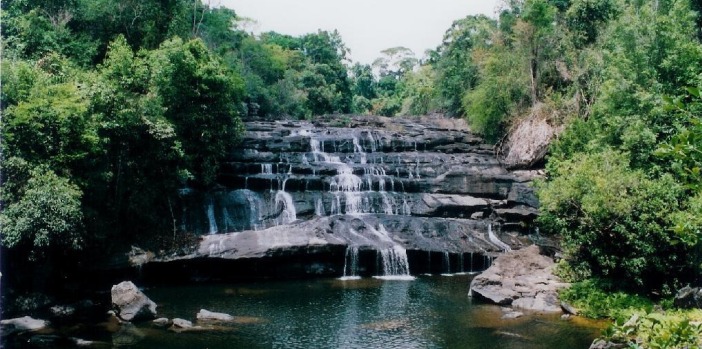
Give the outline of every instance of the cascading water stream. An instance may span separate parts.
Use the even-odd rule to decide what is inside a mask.
[[[279,224],[289,224],[297,220],[296,211],[293,201],[292,196],[288,193],[281,190],[276,193],[275,200],[275,207],[282,205],[282,210],[278,218]]]
[[[380,262],[382,266],[383,275],[373,277],[385,280],[414,280],[415,278],[409,274],[409,265],[406,250],[402,247],[396,244],[394,247],[379,250]]]
[[[214,199],[210,197],[207,203],[206,210],[207,220],[208,218],[209,229],[208,233],[211,234],[216,234],[218,231],[218,229],[215,217],[214,204]]]
[[[410,275],[409,264],[406,249],[393,241],[385,228],[381,223],[378,228],[376,233],[383,237],[383,241],[391,243],[392,247],[380,249],[378,255],[380,257],[379,264],[382,266],[383,274],[378,276],[373,277],[386,280],[414,280],[414,277]]]
[[[499,247],[505,252],[509,252],[512,250],[510,246],[501,241],[493,232],[492,228],[492,224],[488,224],[488,237],[491,242]]]
[[[368,213],[382,213],[390,215],[398,214],[411,215],[411,208],[405,196],[399,204],[396,194],[386,192],[387,175],[383,166],[374,166],[367,163],[367,155],[360,140],[356,137],[351,138],[355,157],[360,159],[360,165],[363,165],[363,178],[354,173],[353,162],[343,162],[339,156],[329,154],[324,151],[324,141],[311,137],[310,141],[311,157],[315,163],[330,164],[336,168],[336,174],[329,181],[329,191],[333,196],[329,213],[333,215],[343,214],[356,215]],[[369,136],[372,149],[377,149],[378,143],[370,134]],[[390,178],[391,191],[395,188],[394,180]],[[315,202],[315,212],[325,211],[327,210],[319,210]],[[374,203],[380,201],[380,206]],[[335,150],[338,145],[334,144]],[[375,187],[378,191],[374,192]]]
[[[361,278],[358,274],[358,262],[359,248],[356,246],[348,246],[346,250],[345,256],[344,271],[343,275],[339,280],[357,280]]]
[[[443,263],[445,268],[445,272],[440,275],[445,276],[452,276],[455,275],[451,273],[451,269],[450,258],[449,252],[445,251],[443,253]]]

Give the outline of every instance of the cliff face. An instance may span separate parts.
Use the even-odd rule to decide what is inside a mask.
[[[380,251],[397,248],[409,251],[411,271],[464,271],[485,267],[490,261],[483,256],[520,244],[519,234],[528,232],[530,223],[536,216],[538,203],[530,187],[531,172],[509,173],[494,157],[492,147],[453,121],[438,119],[392,119],[373,117],[308,122],[302,121],[248,122],[246,135],[239,148],[234,149],[219,178],[220,188],[205,193],[186,188],[181,191],[182,207],[180,222],[183,230],[204,235],[199,248],[194,254],[174,259],[237,259],[324,254],[336,254],[338,262],[344,262],[344,249],[352,248],[363,251]],[[421,256],[429,261],[413,262],[413,255]]]

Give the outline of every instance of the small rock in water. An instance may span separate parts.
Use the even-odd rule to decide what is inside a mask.
[[[29,316],[25,316],[19,318],[7,319],[0,321],[0,325],[2,325],[4,333],[8,333],[26,331],[34,331],[39,330],[45,328],[49,325],[48,321],[39,319],[35,319]]]
[[[71,340],[75,346],[83,347],[87,346],[91,346],[96,343],[93,341],[86,340],[79,338],[72,337]]]
[[[561,305],[562,310],[567,314],[576,315],[578,315],[578,310],[574,307],[568,303],[562,301],[560,305]]]
[[[174,318],[172,322],[173,324],[172,328],[188,329],[193,327],[193,325],[191,321],[179,318]]]
[[[522,312],[511,310],[513,309],[503,307],[502,309],[504,314],[502,315],[501,319],[515,319],[523,316],[524,315]]]
[[[165,327],[171,324],[171,321],[167,318],[159,318],[152,321],[152,322],[155,326],[164,327]]]
[[[206,320],[215,321],[222,321],[226,322],[235,320],[233,316],[225,313],[213,312],[209,311],[205,309],[201,309],[197,314],[197,319],[199,320],[203,320],[208,321]]]
[[[623,344],[619,343],[615,343],[603,340],[604,339],[596,339],[591,345],[588,349],[613,349],[626,348],[627,346]]]

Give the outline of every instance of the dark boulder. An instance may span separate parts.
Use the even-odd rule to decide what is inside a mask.
[[[694,308],[702,308],[702,288],[698,287],[694,288],[687,286],[679,290],[676,295],[674,301],[674,305],[679,308],[689,309]]]

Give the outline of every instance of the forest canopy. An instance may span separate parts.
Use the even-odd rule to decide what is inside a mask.
[[[495,144],[527,118],[537,118],[559,131],[546,160],[547,177],[538,186],[543,211],[538,221],[542,232],[562,238],[564,257],[562,271],[574,280],[589,278],[615,278],[631,289],[665,293],[699,276],[702,246],[701,142],[702,38],[699,2],[684,0],[509,0],[502,3],[496,19],[481,15],[457,19],[445,33],[442,43],[420,56],[401,45],[383,50],[372,64],[352,63],[339,32],[322,30],[297,37],[277,32],[251,33],[234,9],[211,7],[197,0],[140,1],[74,0],[17,0],[2,2],[2,180],[1,245],[33,260],[64,258],[93,247],[121,249],[137,238],[165,250],[181,246],[186,234],[175,222],[178,189],[184,186],[207,189],[215,185],[220,164],[242,135],[243,119],[256,117],[310,119],[327,114],[423,115],[433,113],[466,118],[474,131]]]

